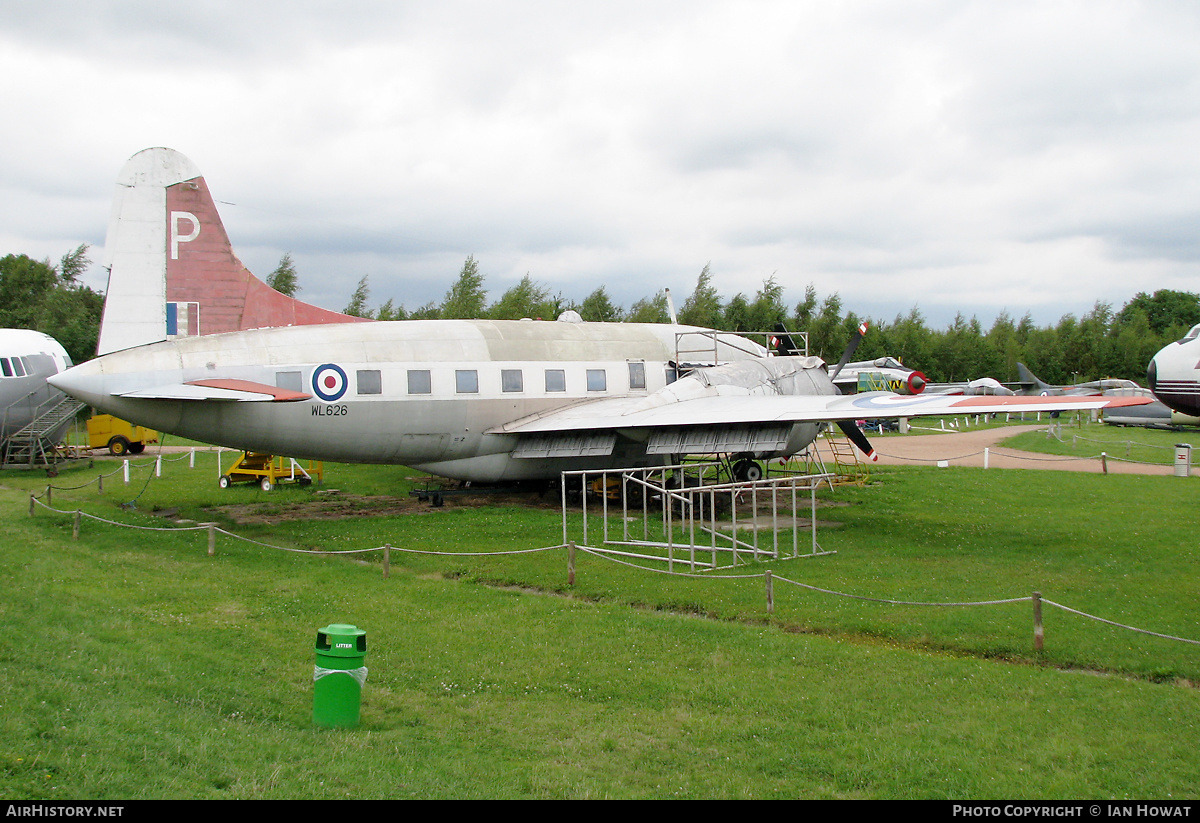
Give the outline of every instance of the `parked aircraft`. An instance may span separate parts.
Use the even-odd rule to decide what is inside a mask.
[[[1142,406],[1108,409],[1102,411],[1102,421],[1108,424],[1118,426],[1131,426],[1172,430],[1200,426],[1200,417],[1190,416],[1174,410],[1155,398],[1151,403]],[[1139,389],[1136,393],[1149,397],[1153,397],[1150,389]]]
[[[907,367],[891,356],[873,360],[847,363],[834,382],[843,395],[866,391],[889,391],[901,394],[940,394],[965,396],[988,395],[1014,395],[1013,391],[992,378],[980,378],[976,380],[944,383],[931,382],[922,372]]]
[[[47,378],[71,367],[71,361],[65,349],[53,338],[41,332],[23,329],[0,329],[0,444],[6,443],[12,435],[29,424],[32,420],[63,396],[61,392],[47,384]]]
[[[487,482],[556,478],[563,470],[662,464],[681,454],[729,455],[739,476],[752,479],[762,472],[755,460],[794,454],[814,440],[824,422],[836,422],[871,459],[871,446],[853,424],[855,419],[1010,410],[1042,411],[1143,403],[1145,399],[904,396],[880,391],[841,397],[819,357],[781,356],[736,334],[683,325],[544,321],[444,320],[297,325],[188,336],[170,322],[168,282],[175,267],[203,243],[206,258],[237,266],[205,185],[192,163],[169,149],[150,149],[132,157],[119,177],[118,199],[106,244],[112,264],[109,295],[146,295],[136,311],[106,311],[102,336],[107,354],[52,378],[55,385],[101,410],[155,429],[240,449],[335,461],[402,464],[450,478]],[[200,331],[207,311],[199,304]]]
[[[1173,411],[1192,418],[1200,417],[1200,325],[1195,325],[1183,338],[1164,347],[1152,358],[1147,371],[1148,384],[1154,395]]]
[[[1050,385],[1041,380],[1022,363],[1017,362],[1019,379],[1018,383],[1021,387],[1021,394],[1026,395],[1051,396],[1100,396],[1111,390],[1130,390],[1142,388],[1135,382],[1130,380],[1110,378],[1069,385]]]

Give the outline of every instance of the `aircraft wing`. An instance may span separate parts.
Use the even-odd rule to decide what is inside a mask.
[[[155,387],[123,393],[118,396],[131,398],[193,401],[269,402],[292,402],[310,399],[311,395],[251,381],[235,379],[207,379]]]
[[[1048,412],[1075,409],[1081,410],[1145,404],[1149,399],[1139,397],[898,395],[885,392],[871,392],[852,395],[737,395],[700,397],[648,407],[643,398],[617,398],[588,401],[547,413],[518,420],[493,429],[489,433],[525,434],[625,429],[656,429],[695,426],[711,427],[849,420],[1005,412]]]

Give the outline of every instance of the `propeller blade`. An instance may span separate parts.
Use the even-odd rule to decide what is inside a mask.
[[[878,456],[875,452],[869,441],[860,429],[851,421],[844,420],[836,422],[838,426],[846,436],[866,457],[871,462],[878,462]]]
[[[838,364],[830,375],[830,380],[835,380],[839,373],[849,361],[854,352],[867,330],[868,326],[868,322],[862,322],[859,326],[856,333],[849,343]]]
[[[774,330],[774,333],[771,339],[771,343],[777,355],[784,356],[800,355],[800,351],[796,346],[790,334],[782,323],[777,323]]]

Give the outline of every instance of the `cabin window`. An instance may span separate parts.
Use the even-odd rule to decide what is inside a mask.
[[[431,394],[431,372],[428,370],[410,370],[407,372],[408,394]]]
[[[669,366],[665,368],[665,381],[667,385],[669,385],[677,381],[679,376],[678,371],[675,367]]]
[[[356,374],[357,380],[357,394],[362,395],[378,395],[382,393],[381,380],[381,374],[380,370],[357,370]]]
[[[645,364],[642,362],[628,362],[629,374],[629,385],[630,389],[646,389],[646,379]]]
[[[22,359],[19,357],[13,357],[12,362],[16,377],[25,376],[26,372]]]
[[[566,392],[565,370],[555,369],[547,369],[545,372],[545,388],[546,392]]]
[[[606,370],[602,369],[587,369],[587,389],[589,392],[602,391],[606,391]]]
[[[505,369],[501,371],[502,382],[502,392],[523,392],[523,372],[518,369]]]
[[[478,393],[478,374],[476,370],[456,370],[456,389],[457,393]]]
[[[0,358],[0,369],[4,377],[12,377],[13,375],[11,366],[8,358]]]
[[[297,392],[303,392],[302,381],[302,374],[298,371],[276,372],[276,386],[279,388]]]

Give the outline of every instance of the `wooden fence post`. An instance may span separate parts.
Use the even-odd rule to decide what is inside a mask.
[[[769,614],[773,613],[773,608],[774,604],[773,597],[773,582],[771,570],[766,570],[765,575],[765,581],[767,605],[767,610]]]
[[[79,540],[81,518],[81,511],[77,508],[74,513],[73,526],[73,540]]]
[[[390,574],[390,552],[391,548],[390,544],[384,544],[383,567],[383,575],[384,579],[388,579]]]
[[[568,585],[573,586],[575,585],[575,555],[576,545],[574,540],[568,542]]]

